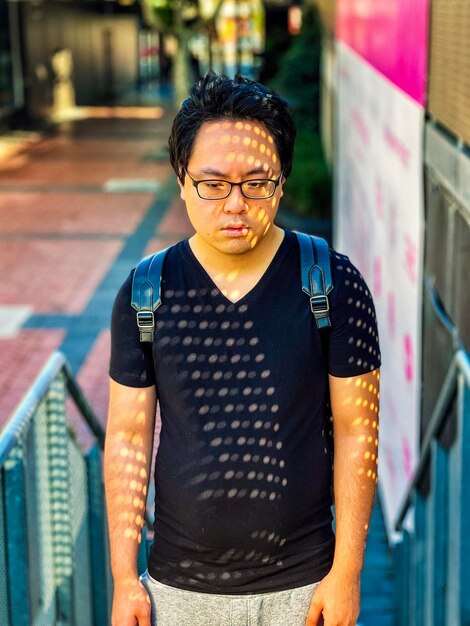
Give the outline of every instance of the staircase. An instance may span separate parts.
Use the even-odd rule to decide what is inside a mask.
[[[421,457],[411,486],[397,522],[397,530],[402,532],[402,540],[396,550],[396,561],[398,624],[414,626],[468,626],[470,622],[470,578],[468,574],[470,564],[470,358],[465,349],[460,348],[455,354],[442,387],[421,446]],[[453,434],[444,441],[441,436],[449,427]]]
[[[397,626],[396,618],[394,590],[395,586],[395,576],[392,551],[389,546],[379,497],[377,496],[372,513],[367,542],[363,569],[361,579],[361,612],[356,626]]]

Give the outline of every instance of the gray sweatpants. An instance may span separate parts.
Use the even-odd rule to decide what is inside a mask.
[[[146,571],[141,577],[141,581],[149,593],[152,607],[152,626],[304,626],[312,596],[319,583],[284,591],[245,595],[220,595],[188,591],[165,585],[153,579]]]

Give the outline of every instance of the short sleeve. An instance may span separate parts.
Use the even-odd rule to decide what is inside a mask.
[[[109,373],[111,378],[120,384],[132,387],[145,387],[153,385],[155,380],[152,350],[152,344],[140,342],[136,319],[136,311],[131,307],[132,272],[117,294],[113,308],[111,322],[111,353]]]
[[[342,255],[332,252],[331,257],[333,282],[334,286],[330,300],[331,318],[332,325],[330,332],[328,356],[329,360],[329,373],[334,376],[341,377],[357,376],[372,371],[380,366],[381,360],[377,322],[374,304],[370,291],[363,277],[347,256]]]

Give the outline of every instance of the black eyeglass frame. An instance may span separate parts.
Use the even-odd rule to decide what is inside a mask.
[[[272,198],[274,195],[279,184],[280,184],[283,173],[281,173],[277,179],[251,179],[239,182],[233,182],[222,179],[209,179],[195,180],[186,169],[183,173],[187,174],[196,190],[199,197],[205,200],[221,200],[227,198],[230,194],[232,192],[233,186],[239,186],[241,191],[242,195],[248,199],[262,200]],[[206,198],[201,195],[198,188],[200,183],[215,183],[218,182],[222,182],[230,185],[228,192],[225,196],[214,198]],[[245,193],[242,186],[249,182],[258,182],[265,183],[269,182],[274,183],[274,188],[272,193],[268,196],[250,196]]]

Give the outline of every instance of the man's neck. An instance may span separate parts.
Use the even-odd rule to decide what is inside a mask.
[[[197,259],[215,284],[226,298],[235,303],[250,292],[259,282],[271,263],[284,238],[284,231],[274,225],[272,231],[261,240],[255,247],[243,254],[225,254],[208,245],[196,235],[189,240],[191,248]]]
[[[284,237],[284,231],[275,225],[263,238],[259,243],[250,250],[241,254],[230,254],[224,253],[211,246],[208,246],[197,233],[188,240],[193,253],[209,275],[229,275],[236,272],[238,276],[249,275],[255,274],[259,272],[263,273],[274,257],[281,244]]]

